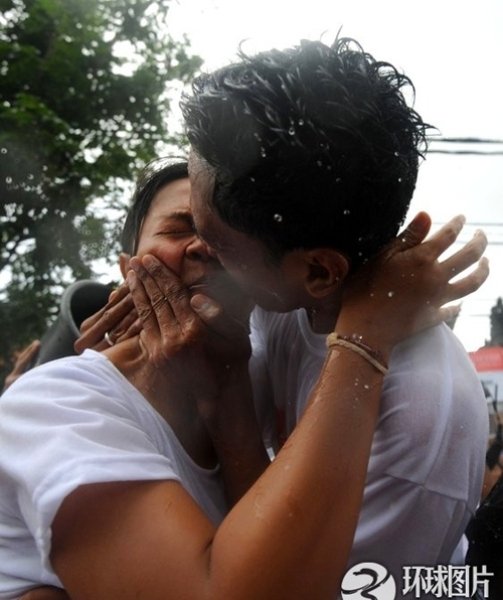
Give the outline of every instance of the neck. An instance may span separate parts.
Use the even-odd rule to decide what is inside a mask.
[[[200,466],[204,468],[211,468],[215,466],[217,461],[212,442],[198,411],[197,399],[190,391],[183,389],[178,385],[174,385],[172,380],[166,377],[163,370],[154,366],[143,357],[136,337],[116,345],[105,351],[107,356],[129,381],[134,386],[169,425],[188,455]]]
[[[312,307],[306,309],[311,327],[314,333],[325,334],[330,333],[334,331],[341,306],[341,297],[337,296],[336,298],[331,297],[329,301],[325,301]]]

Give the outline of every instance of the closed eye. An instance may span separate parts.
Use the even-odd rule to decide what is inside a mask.
[[[187,236],[191,236],[195,235],[195,230],[188,228],[183,229],[181,228],[174,228],[172,229],[164,230],[157,233],[155,235],[168,236],[180,237]]]
[[[189,213],[181,212],[180,213],[171,214],[171,215],[161,223],[156,235],[179,237],[187,236],[196,234],[195,227],[191,216]]]

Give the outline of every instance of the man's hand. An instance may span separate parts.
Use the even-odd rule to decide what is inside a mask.
[[[348,283],[337,327],[340,334],[353,334],[358,332],[344,330],[346,316],[353,316],[352,325],[354,329],[355,317],[359,312],[365,322],[367,342],[386,352],[397,342],[412,334],[434,325],[451,316],[454,309],[443,306],[477,290],[487,278],[489,272],[487,259],[481,258],[487,245],[487,239],[483,232],[477,231],[472,239],[459,250],[441,262],[440,257],[456,240],[465,222],[464,216],[456,216],[424,242],[432,221],[426,213],[419,213],[403,233],[390,244],[374,259],[358,270]],[[452,282],[451,280],[476,264],[473,271]],[[369,326],[374,320],[376,324],[376,335],[372,335]],[[383,321],[387,327],[382,326]]]

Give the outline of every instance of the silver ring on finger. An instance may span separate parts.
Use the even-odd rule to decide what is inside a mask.
[[[116,343],[111,339],[110,332],[106,331],[104,335],[104,339],[109,346],[112,346]]]

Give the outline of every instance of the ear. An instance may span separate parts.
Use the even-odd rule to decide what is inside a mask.
[[[305,287],[309,294],[314,298],[321,299],[332,294],[340,288],[349,271],[349,261],[345,256],[335,249],[331,248],[316,248],[311,250],[307,250],[305,254],[305,259],[307,266],[307,274],[305,280]]]
[[[131,258],[129,254],[122,252],[121,252],[119,256],[119,264],[122,275],[125,280],[126,276],[126,275],[129,270],[129,264],[130,258]]]

